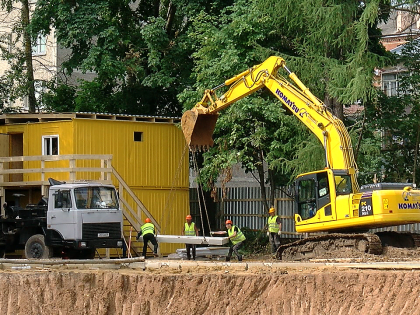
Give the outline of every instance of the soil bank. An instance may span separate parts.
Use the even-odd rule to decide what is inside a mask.
[[[304,314],[420,314],[420,271],[412,270],[356,270],[330,267],[326,268],[238,272],[225,270],[221,271],[175,272],[132,270],[103,271],[99,270],[82,271],[52,270],[26,271],[1,271],[0,307],[2,314],[13,315],[48,314],[71,315],[86,314],[108,315],[119,314],[127,315],[142,314]]]

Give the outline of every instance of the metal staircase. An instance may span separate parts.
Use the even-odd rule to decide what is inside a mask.
[[[112,166],[112,174],[118,183],[118,191],[120,206],[122,209],[125,220],[124,221],[123,234],[127,244],[131,241],[130,251],[132,256],[141,256],[143,247],[141,242],[136,241],[137,232],[139,231],[143,221],[146,217],[150,218],[159,234],[162,229],[153,216],[130,188],[119,173]],[[131,239],[130,236],[130,230],[131,232]]]

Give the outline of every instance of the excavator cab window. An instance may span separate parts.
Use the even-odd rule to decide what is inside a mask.
[[[300,180],[298,186],[298,212],[304,221],[305,220],[315,216],[316,212],[316,185],[315,180],[311,178],[311,179]]]
[[[326,173],[322,173],[318,175],[318,198],[321,198],[328,195],[329,193],[329,191],[328,178]]]
[[[336,194],[339,195],[347,195],[351,193],[352,193],[352,186],[351,179],[350,175],[335,175],[334,177],[336,189]]]

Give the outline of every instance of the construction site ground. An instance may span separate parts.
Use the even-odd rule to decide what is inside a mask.
[[[275,260],[269,255],[245,257],[243,262],[234,261],[227,263],[221,258],[200,258],[196,261],[170,260],[165,258],[106,260],[75,261],[71,260],[32,260],[0,259],[0,277],[2,285],[0,292],[0,308],[3,314],[61,314],[122,314],[126,315],[141,314],[333,314],[420,314],[420,249],[408,249],[385,248],[384,256],[363,255],[359,257],[321,258],[297,262],[286,262]]]

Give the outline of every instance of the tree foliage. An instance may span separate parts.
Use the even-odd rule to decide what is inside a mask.
[[[342,119],[343,104],[351,104],[357,100],[365,102],[372,101],[376,96],[376,89],[372,86],[374,69],[390,61],[379,41],[377,23],[388,16],[386,1],[321,1],[313,0],[272,2],[273,1],[237,1],[222,11],[220,18],[201,14],[194,19],[193,30],[190,34],[197,48],[193,55],[195,66],[193,70],[194,86],[179,94],[179,98],[189,109],[199,98],[196,93],[218,85],[227,79],[264,60],[271,55],[278,55],[285,58],[289,68],[296,73],[315,95],[324,100],[328,107]],[[202,174],[213,181],[223,168],[239,161],[246,170],[256,172],[261,184],[270,183],[272,191],[282,184],[290,182],[297,173],[310,171],[324,167],[325,159],[322,145],[290,115],[282,111],[280,103],[272,96],[262,90],[233,105],[220,116],[215,133],[217,148],[206,154],[205,168],[209,172]],[[362,152],[374,152],[373,148],[363,144]],[[259,165],[267,165],[264,170],[259,169]]]
[[[32,63],[32,40],[30,30],[30,5],[28,0],[1,0],[0,3],[1,8],[5,13],[0,21],[5,28],[12,32],[5,32],[0,35],[0,55],[3,60],[7,61],[8,67],[0,77],[1,86],[0,91],[0,105],[4,111],[11,110],[6,108],[10,103],[19,99],[22,100],[26,97],[28,101],[28,107],[30,112],[35,112],[37,107],[37,101],[35,97],[35,88],[34,71]]]
[[[382,147],[381,158],[379,162],[381,169],[379,173],[382,181],[407,182],[419,183],[420,177],[418,170],[418,158],[420,131],[420,94],[419,90],[420,84],[420,52],[418,40],[413,40],[404,45],[401,55],[396,56],[396,62],[401,65],[405,72],[400,74],[399,83],[399,87],[397,95],[389,97],[381,94],[374,106],[368,107],[367,111],[372,124],[377,130],[382,132]]]
[[[189,20],[200,10],[207,12],[217,11],[224,6],[224,1],[187,1],[183,0],[165,1],[149,0],[145,1],[119,0],[87,0],[81,1],[39,0],[34,14],[33,29],[47,33],[54,29],[59,45],[71,49],[70,58],[63,64],[67,76],[71,74],[75,68],[85,73],[92,72],[97,75],[92,82],[83,82],[75,95],[75,110],[84,110],[103,111],[117,113],[175,115],[181,115],[182,107],[177,101],[176,95],[192,83],[190,76],[192,65],[190,56],[193,51],[188,35]]]

